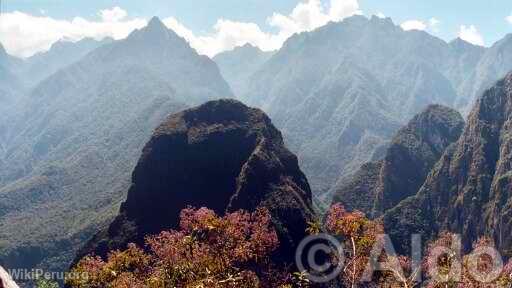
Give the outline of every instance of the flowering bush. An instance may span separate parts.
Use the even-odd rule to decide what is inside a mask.
[[[250,288],[263,287],[298,288],[311,287],[308,271],[302,271],[292,274],[287,267],[279,267],[272,263],[271,255],[279,246],[278,236],[272,226],[269,212],[263,208],[251,213],[241,211],[220,217],[208,208],[186,209],[181,212],[180,228],[176,231],[167,231],[147,239],[147,250],[142,249],[131,243],[125,251],[113,251],[106,259],[90,256],[80,261],[73,271],[72,275],[89,275],[85,278],[74,278],[67,281],[68,286],[79,288],[162,288],[168,287],[221,288]],[[475,242],[472,253],[464,255],[460,239],[454,234],[445,232],[428,245],[423,258],[414,263],[410,258],[396,254],[386,243],[391,241],[385,236],[383,226],[379,221],[367,219],[361,211],[347,212],[341,204],[331,206],[326,218],[325,227],[330,234],[337,236],[343,245],[343,255],[331,255],[331,264],[344,263],[343,268],[338,276],[343,287],[389,287],[412,288],[418,286],[432,288],[469,288],[512,287],[512,262],[504,265],[490,238],[482,238]],[[325,228],[318,222],[311,222],[307,231],[313,235],[319,234]]]
[[[456,234],[444,232],[433,242],[428,247],[424,262],[425,270],[429,280],[428,287],[437,288],[455,287],[460,288],[466,287],[477,288],[504,287],[510,287],[512,283],[512,261],[504,266],[500,253],[496,250],[494,241],[488,237],[483,237],[477,240],[473,245],[473,249],[470,253],[463,255],[460,240]]]
[[[373,258],[377,259],[381,269],[373,275],[373,286],[411,288],[419,285],[430,288],[461,288],[468,287],[473,288],[512,287],[512,260],[505,265],[491,238],[484,237],[475,242],[471,252],[464,255],[461,240],[455,233],[443,232],[434,241],[430,242],[424,254],[422,265],[414,265],[409,257],[393,254],[388,254],[389,250],[375,249],[375,247],[383,247],[384,228],[379,222],[366,218],[364,214],[358,211],[350,212],[346,211],[342,205],[337,204],[332,206],[328,213],[326,221],[326,227],[329,233],[340,236],[343,242],[345,257],[345,265],[340,277],[346,287],[364,286],[361,281]],[[374,255],[376,251],[381,254]],[[419,279],[424,279],[421,284]]]
[[[197,210],[186,209],[181,212],[180,230],[163,232],[159,235],[147,239],[147,252],[132,244],[124,251],[116,251],[110,254],[106,261],[94,256],[87,257],[78,263],[73,272],[87,273],[87,279],[69,279],[68,286],[79,288],[125,287],[130,288],[147,287],[151,288],[172,287],[235,287],[239,288],[260,287],[296,287],[292,276],[284,269],[279,269],[270,261],[270,256],[279,245],[276,232],[271,226],[270,214],[266,209],[260,209],[253,213],[239,212],[228,214],[224,217],[219,217],[210,209],[202,208]]]
[[[346,287],[357,287],[370,259],[372,248],[378,239],[377,236],[384,233],[383,225],[376,221],[369,220],[363,213],[358,211],[350,212],[346,211],[344,207],[340,204],[335,204],[330,209],[327,215],[326,222],[326,227],[329,233],[341,237],[345,248],[345,265],[340,277]]]

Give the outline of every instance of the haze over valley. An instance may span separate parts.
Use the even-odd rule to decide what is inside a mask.
[[[233,45],[212,50],[212,38],[195,36],[170,18],[132,19],[130,33],[56,40],[45,49],[4,43],[0,44],[0,265],[12,269],[42,269],[46,271],[69,271],[90,254],[106,258],[111,251],[130,249],[129,243],[155,248],[159,239],[169,245],[177,236],[202,241],[212,235],[198,228],[205,219],[228,230],[227,235],[238,235],[235,242],[245,239],[228,227],[247,227],[256,243],[244,243],[256,250],[233,270],[249,269],[272,287],[304,287],[300,286],[274,286],[277,280],[263,278],[256,253],[269,252],[268,264],[295,269],[295,251],[305,236],[329,230],[331,217],[361,211],[376,232],[381,227],[392,239],[399,253],[409,253],[410,235],[419,232],[425,241],[435,240],[447,231],[461,234],[465,250],[481,237],[488,236],[500,252],[512,250],[512,155],[512,33],[487,46],[457,38],[449,41],[427,29],[410,29],[382,15],[366,16],[351,7],[352,13],[326,16],[308,28],[278,33],[282,41],[269,37],[263,42],[233,40]],[[275,226],[275,233],[260,231],[262,223]],[[186,209],[204,207],[212,211],[195,214]],[[34,280],[13,279],[31,288]],[[328,287],[348,287],[344,279]],[[127,16],[122,13],[114,23],[120,24]],[[163,231],[179,230],[171,238]],[[113,280],[111,287],[126,287]],[[70,287],[90,287],[73,282]],[[147,239],[164,232],[156,241]],[[255,215],[235,214],[242,210]],[[342,204],[344,213],[335,213]],[[314,5],[313,0],[301,4]]]

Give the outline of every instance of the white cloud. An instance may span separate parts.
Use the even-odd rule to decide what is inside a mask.
[[[35,16],[16,11],[2,14],[2,18],[0,28],[0,41],[8,52],[13,55],[21,57],[27,57],[39,52],[47,50],[55,42],[64,38],[73,41],[77,41],[86,37],[91,37],[97,39],[101,39],[108,36],[117,39],[125,38],[129,33],[135,29],[143,27],[147,24],[147,20],[141,19],[122,20],[126,17],[122,11],[114,8],[102,14],[103,19],[100,21],[90,21],[83,18],[77,17],[71,20],[59,20],[46,16]]]
[[[121,20],[126,18],[128,14],[127,13],[126,11],[117,6],[111,9],[107,9],[103,10],[100,11],[99,14],[104,22],[117,22]]]
[[[320,0],[306,0],[306,1],[298,4],[289,15],[283,15],[275,12],[267,21],[272,26],[279,28],[281,33],[285,33],[290,35],[294,33],[313,30],[326,24],[330,21],[336,22],[353,15],[357,14],[361,14],[357,0],[331,0],[329,9],[324,8]]]
[[[461,39],[466,41],[475,45],[484,46],[485,44],[484,40],[482,36],[474,25],[466,26],[461,24],[459,32],[459,36]]]
[[[359,10],[359,4],[357,0],[331,0],[330,5],[330,9],[329,13],[330,17],[330,21],[340,21],[345,18],[351,16],[355,14],[362,14],[361,10]]]
[[[408,20],[404,22],[400,25],[403,30],[406,31],[414,30],[427,31],[437,33],[439,32],[439,26],[441,22],[441,21],[434,17],[433,17],[426,21],[418,20],[416,19]]]
[[[429,27],[433,32],[438,33],[439,31],[439,26],[441,23],[441,21],[434,17],[433,17],[429,19]]]
[[[282,45],[292,34],[305,31],[310,31],[326,24],[330,21],[339,21],[355,14],[360,14],[358,0],[330,0],[329,5],[323,5],[321,0],[302,0],[288,16],[276,12],[267,19],[267,23],[270,27],[275,28],[276,32],[267,32],[261,29],[257,24],[220,19],[215,24],[210,33],[198,35],[189,29],[175,18],[167,18],[162,20],[166,25],[188,41],[199,53],[211,56],[223,51],[230,50],[238,46],[248,43],[259,47],[263,50],[272,50],[279,49]],[[36,16],[21,12],[3,13],[0,28],[0,41],[9,53],[22,57],[28,57],[38,52],[46,50],[55,42],[63,38],[75,41],[88,37],[99,39],[108,36],[118,39],[124,38],[135,29],[143,27],[147,24],[147,20],[139,18],[129,18],[128,12],[119,7],[98,11],[99,20],[88,20],[78,17],[71,20],[59,20],[43,15]]]
[[[433,17],[429,19],[429,25],[432,26],[438,26],[440,24],[440,20],[436,19],[438,18]]]
[[[512,13],[511,15],[506,17],[505,20],[511,24],[512,24]]]
[[[422,21],[418,20],[410,20],[406,21],[401,24],[401,28],[406,31],[415,30],[419,30],[423,31],[427,29],[427,25]]]
[[[319,0],[307,0],[298,4],[289,15],[275,13],[267,19],[267,23],[272,27],[277,28],[277,32],[273,33],[269,33],[262,30],[258,25],[253,23],[239,22],[223,19],[219,19],[213,28],[213,32],[205,36],[200,36],[196,35],[174,18],[168,18],[163,20],[167,27],[171,28],[178,34],[186,39],[199,53],[211,56],[223,51],[229,50],[247,43],[257,46],[261,49],[266,51],[279,49],[286,40],[295,33],[313,30],[326,24],[330,21],[340,21],[345,18],[357,14],[361,14],[357,0],[331,0],[328,8],[323,6]]]
[[[236,22],[231,20],[221,19],[217,21],[213,28],[214,31],[210,34],[205,36],[197,36],[189,29],[174,18],[170,17],[163,20],[164,24],[169,28],[173,30],[179,35],[187,40],[193,48],[194,48],[201,54],[213,56],[220,52],[232,49],[247,43],[257,46],[266,51],[278,49],[286,39],[280,34],[272,34],[263,32],[258,25],[251,23]]]
[[[386,18],[385,14],[381,12],[379,12],[375,14],[376,17],[381,18],[381,19]]]

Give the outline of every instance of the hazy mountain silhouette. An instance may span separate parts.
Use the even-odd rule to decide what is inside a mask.
[[[512,113],[512,73],[485,92],[473,107],[461,138],[447,150],[430,173],[422,187],[417,194],[405,200],[384,215],[386,230],[405,251],[412,233],[421,233],[426,237],[432,237],[441,231],[448,230],[462,234],[462,239],[466,248],[470,248],[471,243],[482,236],[492,236],[501,251],[509,251],[512,247],[512,240],[509,236],[512,230],[511,204],[509,200],[512,192],[512,138],[510,137]]]
[[[384,212],[394,207],[407,197],[415,195],[436,163],[449,145],[458,140],[464,126],[464,120],[458,112],[450,108],[438,105],[432,105],[416,116],[405,126],[396,133],[386,151],[384,159],[378,161],[365,164],[349,179],[336,188],[333,202],[341,202],[348,210],[358,210],[364,212],[372,218],[379,217]]]
[[[353,16],[341,22],[328,24],[311,32],[300,33],[287,40],[282,49],[277,52],[251,76],[240,98],[247,103],[261,108],[268,113],[283,132],[290,149],[298,154],[302,166],[311,181],[314,192],[321,194],[331,190],[334,185],[353,173],[364,163],[383,156],[382,151],[398,128],[430,104],[440,104],[453,107],[464,100],[463,87],[470,77],[474,66],[486,50],[460,40],[448,43],[422,31],[405,31],[395,24],[388,18]]]
[[[64,68],[76,62],[98,47],[113,42],[112,38],[106,38],[101,41],[97,41],[90,38],[86,38],[77,42],[73,42],[64,40],[60,40],[53,44],[48,51],[44,52],[38,53],[26,59],[20,72],[20,76],[26,86],[31,87],[35,86],[41,81],[63,68]]]
[[[252,75],[259,70],[262,66],[275,52],[265,52],[249,44],[244,45],[229,51],[218,54],[213,59],[219,67],[223,76],[230,85],[234,92],[237,96],[246,94],[245,89],[249,86],[249,82]]]
[[[215,63],[207,57],[198,55],[184,40],[168,29],[155,17],[146,28],[135,31],[126,39],[101,46],[76,63],[55,73],[37,86],[31,93],[22,113],[9,123],[18,133],[9,139],[5,145],[7,151],[0,168],[0,238],[3,244],[0,248],[0,261],[11,267],[31,267],[40,264],[48,268],[63,269],[74,255],[74,250],[103,224],[107,224],[115,214],[130,184],[129,177],[144,144],[149,138],[154,128],[170,114],[191,105],[214,99],[233,96],[229,87],[222,77]]]
[[[462,83],[460,95],[466,95],[460,99],[458,105],[465,112],[469,112],[477,98],[479,97],[497,81],[503,77],[512,70],[512,34],[509,34],[484,51],[486,52],[481,56],[474,69],[469,70],[471,73],[467,80]]]

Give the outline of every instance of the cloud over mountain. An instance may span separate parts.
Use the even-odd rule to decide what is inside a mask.
[[[213,28],[213,32],[205,36],[200,36],[196,35],[189,29],[184,26],[176,19],[172,17],[164,19],[164,23],[170,28],[174,30],[181,36],[188,40],[191,44],[199,53],[212,56],[224,51],[231,50],[236,47],[249,43],[265,51],[275,50],[279,49],[286,40],[293,34],[306,31],[311,31],[332,21],[340,21],[355,14],[360,14],[359,5],[357,0],[331,0],[328,7],[324,7],[320,0],[307,0],[298,4],[289,15],[284,15],[279,13],[275,13],[267,19],[268,25],[274,28],[277,28],[277,32],[273,33],[265,32],[255,23],[233,21],[225,19],[219,19]]]
[[[435,33],[439,33],[439,26],[441,22],[441,21],[434,17],[433,17],[428,20],[429,21],[418,20],[414,19],[403,22],[400,26],[404,31],[416,30],[423,31],[427,31]],[[382,18],[384,17],[379,17]]]
[[[255,23],[234,21],[227,19],[220,18],[208,33],[199,36],[175,18],[170,16],[162,21],[179,35],[184,38],[201,54],[212,56],[224,51],[249,43],[266,51],[279,49],[287,38],[295,33],[312,30],[324,25],[331,21],[338,21],[355,14],[360,14],[358,0],[331,0],[326,8],[319,0],[304,0],[295,7],[290,14],[286,15],[276,12],[267,19],[269,28],[274,28],[275,32],[267,32]],[[131,31],[144,27],[147,23],[146,19],[129,17],[128,12],[119,7],[98,11],[98,19],[92,21],[77,16],[71,20],[60,20],[44,15],[33,15],[17,11],[3,14],[3,24],[0,28],[0,42],[5,44],[7,51],[15,56],[27,57],[39,52],[48,50],[53,43],[64,38],[77,41],[87,37],[94,38],[98,40],[108,36],[117,39],[125,38]]]
[[[427,29],[427,25],[422,21],[418,20],[410,20],[403,22],[401,25],[402,29],[406,31],[415,30],[420,30],[422,31]]]
[[[481,46],[485,46],[485,43],[483,37],[474,25],[468,25],[470,26],[462,25],[460,26],[459,37],[462,39],[472,44]]]
[[[127,19],[127,12],[118,7],[98,12],[100,20],[88,20],[80,17],[76,17],[71,20],[62,20],[53,18],[43,15],[33,15],[17,11],[2,14],[2,24],[0,27],[0,42],[3,43],[6,49],[10,54],[21,57],[27,57],[39,52],[48,50],[52,44],[62,39],[67,39],[73,41],[77,41],[87,37],[99,40],[108,37],[119,39],[125,38],[129,33],[136,29],[144,27],[147,23],[146,19],[138,18]]]

